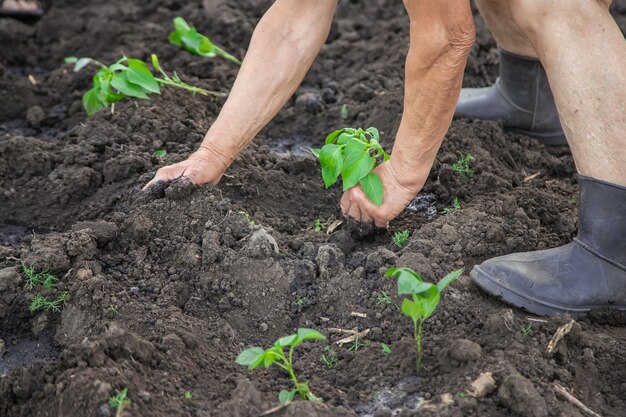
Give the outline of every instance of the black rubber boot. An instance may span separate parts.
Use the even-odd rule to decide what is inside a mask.
[[[567,143],[560,123],[554,100],[545,71],[540,62],[536,59],[518,56],[500,49],[500,75],[493,86],[484,88],[463,88],[458,101],[454,118],[493,120],[501,121],[505,130],[523,134],[534,138],[548,146],[566,145]]]
[[[470,274],[476,284],[490,294],[501,298],[507,303],[539,315],[555,315],[561,313],[568,313],[575,317],[583,316],[592,309],[607,308],[626,310],[626,187],[616,185],[579,175],[580,196],[579,207],[579,228],[577,237],[570,244],[552,249],[508,255],[488,260],[475,267]]]

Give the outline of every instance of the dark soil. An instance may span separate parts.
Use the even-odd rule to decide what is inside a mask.
[[[314,230],[315,219],[329,224],[340,219],[338,187],[324,191],[318,165],[298,148],[319,145],[326,133],[340,126],[378,126],[383,134],[383,145],[390,149],[402,110],[403,63],[408,41],[408,20],[399,1],[341,1],[327,44],[295,97],[231,167],[219,187],[175,183],[145,194],[139,191],[159,167],[182,159],[195,149],[220,109],[221,101],[168,90],[149,101],[125,101],[88,119],[81,108],[81,96],[89,84],[91,71],[73,73],[62,57],[88,55],[110,63],[123,54],[144,59],[157,52],[164,66],[199,86],[226,91],[235,79],[237,68],[226,60],[197,58],[166,42],[172,18],[181,15],[228,50],[242,57],[256,22],[271,2],[262,0],[187,2],[172,0],[88,2],[58,0],[41,22],[31,27],[7,19],[0,21],[0,301],[0,416],[112,416],[107,400],[125,386],[132,402],[124,416],[256,416],[278,405],[277,391],[289,387],[289,379],[278,369],[250,372],[233,362],[244,346],[269,344],[299,327],[314,327],[329,336],[328,342],[307,343],[296,350],[296,371],[324,401],[324,406],[300,401],[265,415],[280,416],[421,415],[456,416],[581,416],[582,412],[555,395],[553,385],[558,382],[601,416],[623,416],[626,408],[626,331],[620,317],[607,316],[579,321],[554,354],[545,353],[550,338],[568,318],[541,319],[513,310],[480,292],[465,274],[448,289],[436,314],[426,323],[424,367],[417,376],[410,321],[399,314],[393,282],[383,279],[385,269],[394,265],[411,267],[432,281],[461,266],[467,271],[483,260],[507,253],[553,247],[570,241],[576,232],[576,184],[572,159],[567,149],[546,149],[530,138],[504,133],[496,122],[454,121],[423,192],[387,230],[359,236],[345,223],[329,235]],[[493,82],[498,71],[495,43],[477,15],[478,40],[467,63],[465,86],[484,86]],[[346,335],[330,332],[331,328],[370,330],[357,351],[333,344],[338,362],[330,369],[319,360],[326,346]],[[57,287],[48,290],[28,289],[19,260],[60,277]],[[62,312],[29,312],[29,304],[38,291],[51,299],[67,289],[70,295]],[[469,385],[483,372],[492,372],[497,387],[481,399],[468,396]],[[450,167],[466,151],[474,156],[475,175],[464,179]],[[406,228],[411,234],[407,246],[400,250],[392,244],[392,233]],[[613,9],[621,28],[626,30],[626,2],[620,0]],[[442,215],[456,197],[462,202],[462,209]],[[163,160],[151,156],[160,147],[169,152]],[[391,305],[380,301],[383,291],[393,299]],[[381,341],[391,346],[392,354],[382,353]],[[340,115],[343,104],[349,111],[345,121]]]

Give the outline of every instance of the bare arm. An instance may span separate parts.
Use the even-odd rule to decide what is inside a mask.
[[[253,34],[248,50],[230,94],[218,117],[208,131],[199,149],[188,160],[160,169],[153,181],[168,180],[183,176],[195,183],[217,183],[226,169],[235,158],[256,135],[277,113],[299,86],[327,38],[336,5],[336,0],[277,0],[259,22]]]
[[[461,87],[467,56],[474,40],[474,26],[469,0],[405,0],[405,6],[410,17],[410,46],[406,61],[404,109],[390,161],[383,164],[376,169],[383,183],[384,191],[383,204],[378,207],[372,204],[358,186],[347,191],[342,199],[342,208],[345,214],[361,221],[374,221],[379,227],[385,227],[389,221],[398,215],[424,185],[444,136],[450,124]]]

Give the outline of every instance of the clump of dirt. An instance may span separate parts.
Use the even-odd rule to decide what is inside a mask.
[[[153,51],[183,78],[210,89],[229,89],[238,69],[229,62],[192,56],[165,42],[172,18],[180,14],[228,50],[242,57],[254,26],[270,1],[176,1],[81,3],[60,0],[38,24],[32,27],[6,20],[0,21],[0,42],[16,46],[0,51],[0,87],[8,97],[0,105],[0,370],[0,416],[113,416],[107,400],[125,386],[132,402],[125,414],[140,416],[355,416],[423,415],[452,416],[578,416],[582,412],[555,394],[555,383],[568,388],[573,395],[602,416],[621,416],[624,408],[624,329],[611,313],[578,322],[552,355],[546,352],[548,341],[567,318],[532,318],[482,294],[466,275],[475,264],[502,254],[553,247],[570,241],[576,232],[576,186],[573,161],[567,149],[548,150],[527,137],[504,133],[496,122],[454,121],[422,193],[387,230],[361,230],[345,222],[328,234],[314,227],[316,219],[328,225],[341,220],[338,186],[324,191],[318,166],[310,156],[286,151],[302,144],[319,145],[327,132],[344,125],[379,126],[385,147],[391,148],[402,108],[403,61],[407,46],[408,18],[397,3],[341,1],[327,42],[299,92],[238,159],[218,186],[195,186],[179,181],[140,191],[159,166],[180,160],[195,149],[223,103],[170,90],[148,101],[126,101],[86,119],[79,100],[90,79],[89,70],[74,74],[61,58],[67,55],[89,55],[109,63],[123,53],[145,59]],[[444,293],[442,304],[424,328],[424,367],[417,375],[411,322],[400,314],[393,282],[382,277],[389,266],[410,266],[432,283],[457,267],[467,271]],[[291,384],[280,368],[249,372],[233,360],[248,345],[266,346],[299,327],[317,328],[328,336],[327,342],[307,342],[295,350],[295,371],[325,403],[298,402],[278,408],[277,393]],[[491,83],[497,71],[496,45],[477,15],[478,42],[469,59],[465,83],[476,87]],[[18,260],[59,277],[57,288],[44,290],[27,286]],[[67,289],[70,295],[62,312],[30,312],[29,305],[38,292],[51,296]],[[484,372],[492,373],[495,386],[481,398],[470,397],[471,383]],[[473,156],[474,176],[460,176],[451,167],[466,152]],[[404,230],[410,233],[407,245],[400,249],[392,243],[392,233]],[[370,331],[356,343],[335,344],[353,331]],[[614,12],[623,26],[626,11],[619,1]],[[167,149],[166,158],[152,157],[155,149]],[[456,197],[462,208],[450,210]],[[332,366],[320,358],[333,356]]]

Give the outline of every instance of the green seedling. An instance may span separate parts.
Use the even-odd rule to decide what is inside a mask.
[[[414,271],[409,268],[389,268],[386,273],[385,277],[397,277],[398,280],[397,285],[399,295],[410,295],[411,299],[404,297],[401,308],[402,313],[410,318],[413,322],[413,332],[417,350],[417,355],[416,366],[418,373],[421,367],[422,355],[422,339],[421,341],[423,322],[433,314],[440,300],[441,292],[453,281],[461,275],[463,269],[456,270],[448,274],[436,284],[426,282]]]
[[[409,236],[409,232],[408,230],[404,230],[402,231],[396,231],[393,236],[392,239],[393,239],[393,243],[400,249],[401,249],[405,246],[408,241]]]
[[[462,391],[458,393],[458,396],[461,398],[465,398],[466,396],[465,392]]]
[[[295,304],[299,306],[303,306],[304,304],[304,300],[301,296],[297,295],[295,300]]]
[[[32,301],[31,300],[30,311],[33,312],[41,310],[54,312],[59,313],[61,312],[69,295],[69,291],[64,291],[51,301],[49,299],[40,294],[36,294]]]
[[[318,232],[326,230],[327,226],[328,225],[324,223],[319,219],[317,219],[315,220],[314,229],[317,233]]]
[[[386,162],[390,157],[383,149],[379,142],[379,131],[373,127],[366,129],[345,128],[332,132],[326,137],[324,146],[320,149],[311,149],[311,153],[318,158],[322,167],[322,176],[325,187],[328,188],[337,182],[341,175],[344,191],[360,184],[367,197],[376,205],[381,206],[383,197],[383,187],[379,176],[375,173],[371,172],[374,168],[379,157]]]
[[[354,340],[353,342],[347,350],[350,351],[357,353],[361,348],[370,346],[368,342],[360,342],[360,338],[357,336]]]
[[[169,34],[169,39],[170,43],[182,47],[189,52],[200,56],[212,58],[216,56],[220,56],[238,65],[241,65],[241,61],[213,43],[210,38],[198,32],[194,27],[189,25],[182,17],[177,17],[173,19],[173,23],[175,30]]]
[[[130,406],[131,402],[127,397],[127,388],[123,388],[121,391],[117,392],[115,396],[111,397],[109,400],[109,406],[115,409],[116,411],[115,417],[120,417],[125,407]]]
[[[251,218],[249,214],[245,211],[239,211],[239,214],[243,215],[247,221],[250,226],[254,225],[255,223]]]
[[[23,273],[26,275],[26,288],[29,290],[33,289],[35,286],[40,285],[47,289],[52,289],[56,284],[59,279],[45,270],[38,272],[36,272],[34,267],[29,267],[22,261],[20,261]]]
[[[387,344],[383,343],[381,343],[381,347],[384,353],[387,354],[391,354],[391,349]]]
[[[328,369],[331,369],[336,366],[339,360],[335,351],[332,347],[333,346],[328,346],[324,348],[323,352],[324,352],[320,357],[320,361],[326,365]]]
[[[528,324],[527,326],[521,327],[520,332],[521,335],[525,337],[531,336],[533,332],[532,329],[532,324]]]
[[[462,208],[461,201],[457,198],[455,198],[453,202],[453,203],[452,207],[448,207],[443,209],[441,213],[443,214],[447,214],[453,212]]]
[[[347,104],[343,104],[340,109],[340,116],[342,120],[346,120],[349,116],[349,110]]]
[[[93,86],[83,96],[83,103],[85,110],[89,116],[125,98],[149,99],[149,94],[160,94],[163,85],[184,89],[194,94],[223,96],[224,94],[207,90],[187,84],[181,80],[175,71],[171,77],[161,67],[157,57],[154,53],[151,57],[153,68],[161,74],[161,78],[154,76],[145,62],[137,59],[123,57],[112,65],[108,66],[94,59],[86,57],[81,58],[75,57],[65,57],[65,63],[74,63],[74,72],[79,71],[91,63],[101,68],[93,77]]]
[[[464,157],[461,153],[459,160],[452,165],[452,171],[468,178],[472,177],[474,174],[474,169],[470,165],[474,158],[471,154],[467,153]]]
[[[377,306],[384,304],[385,304],[389,305],[394,303],[393,302],[389,296],[385,291],[381,291],[377,296],[376,305]]]
[[[295,388],[291,390],[281,390],[279,394],[279,401],[282,404],[292,401],[296,393],[303,399],[313,401],[322,401],[312,393],[306,383],[299,382],[294,372],[293,365],[293,353],[295,348],[307,340],[326,340],[325,336],[313,329],[299,328],[297,333],[282,337],[275,342],[273,346],[265,350],[260,347],[253,347],[246,349],[239,354],[236,359],[236,363],[244,366],[248,366],[248,369],[267,368],[274,364],[286,371],[289,375]],[[288,354],[285,356],[285,348],[288,348]]]
[[[153,152],[152,156],[160,159],[165,157],[167,155],[167,151],[163,149],[158,149]]]
[[[186,391],[184,395],[185,400],[190,401],[192,398],[192,392],[190,391]]]

